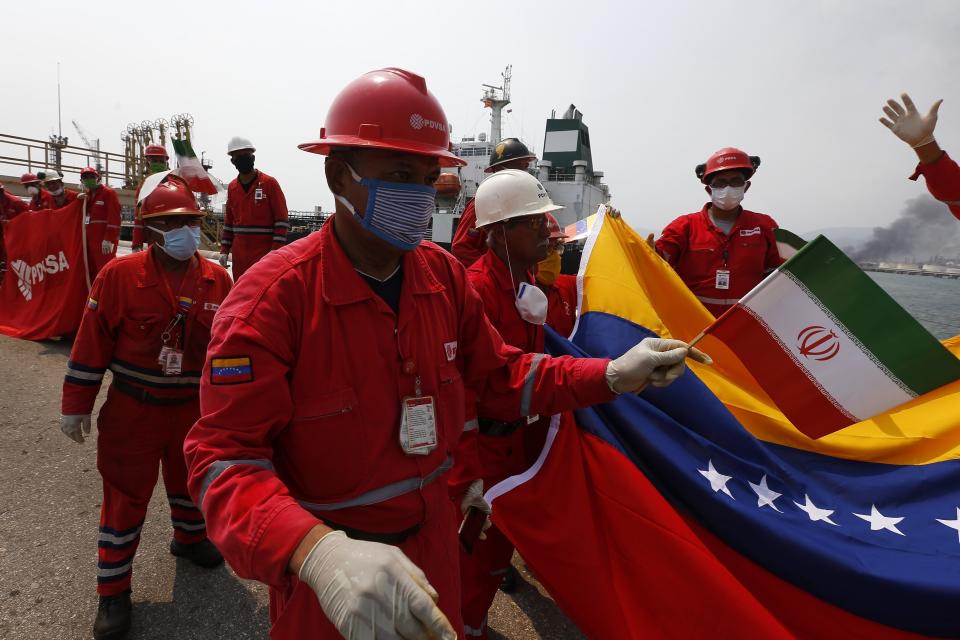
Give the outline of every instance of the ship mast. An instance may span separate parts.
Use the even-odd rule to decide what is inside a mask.
[[[510,103],[510,84],[512,72],[512,65],[508,65],[505,70],[501,75],[502,79],[502,86],[496,86],[483,84],[484,90],[482,101],[485,107],[491,108],[491,131],[490,142],[495,145],[502,140],[502,111],[504,107]]]

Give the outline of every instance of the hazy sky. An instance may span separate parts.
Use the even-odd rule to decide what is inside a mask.
[[[783,227],[802,232],[829,226],[870,226],[891,223],[907,199],[924,189],[906,179],[916,162],[911,151],[877,122],[884,100],[907,89],[923,110],[937,97],[944,98],[937,138],[960,158],[960,4],[955,0],[900,2],[853,0],[832,1],[510,2],[292,2],[269,2],[77,2],[6,3],[0,53],[5,62],[0,132],[43,139],[57,128],[56,63],[62,67],[64,134],[80,142],[69,122],[74,118],[108,150],[122,152],[120,134],[127,124],[189,111],[195,118],[195,147],[215,162],[213,172],[223,179],[235,177],[224,150],[231,135],[249,136],[256,145],[258,167],[279,179],[292,209],[331,208],[333,200],[322,178],[322,157],[298,151],[296,145],[317,135],[331,100],[346,83],[367,70],[398,65],[422,74],[445,108],[456,138],[489,130],[489,112],[480,105],[481,83],[496,83],[505,64],[513,63],[513,111],[505,122],[505,135],[518,135],[541,150],[545,118],[574,102],[590,127],[595,167],[605,171],[615,204],[635,226],[660,229],[677,215],[699,209],[706,198],[692,168],[719,147],[733,144],[763,160],[744,205],[773,215]]]

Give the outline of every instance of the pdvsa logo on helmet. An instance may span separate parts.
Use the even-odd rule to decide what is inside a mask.
[[[726,164],[725,163],[737,160],[737,155],[728,155],[720,157],[716,162],[720,165]]]
[[[12,262],[11,267],[18,279],[18,287],[24,298],[28,301],[32,300],[32,289],[35,284],[43,281],[47,274],[52,275],[69,269],[69,263],[63,251],[56,255],[50,254],[41,262],[31,265],[19,259]]]
[[[445,124],[443,123],[426,118],[419,113],[415,113],[410,116],[409,122],[411,127],[416,130],[420,130],[426,127],[427,128],[434,129],[439,131],[446,132],[447,128]]]

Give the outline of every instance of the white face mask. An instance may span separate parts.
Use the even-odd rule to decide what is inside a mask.
[[[727,211],[731,210],[739,206],[744,197],[745,187],[735,187],[729,186],[721,188],[711,188],[711,196],[713,205],[722,210]]]
[[[523,281],[517,291],[515,299],[515,305],[522,319],[526,322],[536,325],[544,325],[546,320],[548,308],[548,301],[546,295],[536,286]],[[508,273],[510,273],[511,282],[515,287],[505,233],[505,229],[501,227],[504,234],[504,247],[506,252]]]
[[[27,189],[26,189],[29,195],[34,196],[38,195],[40,191],[39,187],[33,186],[28,186]]]
[[[545,324],[548,308],[548,300],[546,296],[537,286],[526,283],[521,283],[520,287],[515,300],[515,304],[523,320],[529,323],[537,325],[541,325]]]
[[[63,194],[64,193],[64,189],[62,186],[57,189],[51,191],[51,194],[55,196],[59,196]]]

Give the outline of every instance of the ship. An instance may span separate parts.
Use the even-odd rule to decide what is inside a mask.
[[[609,203],[611,196],[609,187],[604,181],[604,173],[594,168],[588,125],[584,121],[583,114],[571,103],[558,118],[555,109],[545,123],[542,152],[530,172],[539,179],[554,203],[565,207],[555,213],[561,227],[569,226],[597,211],[599,205]],[[510,103],[511,66],[507,66],[498,85],[484,84],[481,100],[486,108],[491,109],[489,133],[481,132],[452,143],[452,151],[466,163],[464,167],[445,169],[437,183],[437,203],[431,229],[431,239],[442,246],[449,248],[466,204],[473,198],[479,185],[488,174],[484,172],[497,145],[502,139],[502,116],[504,108]],[[535,145],[525,143],[535,154]]]

